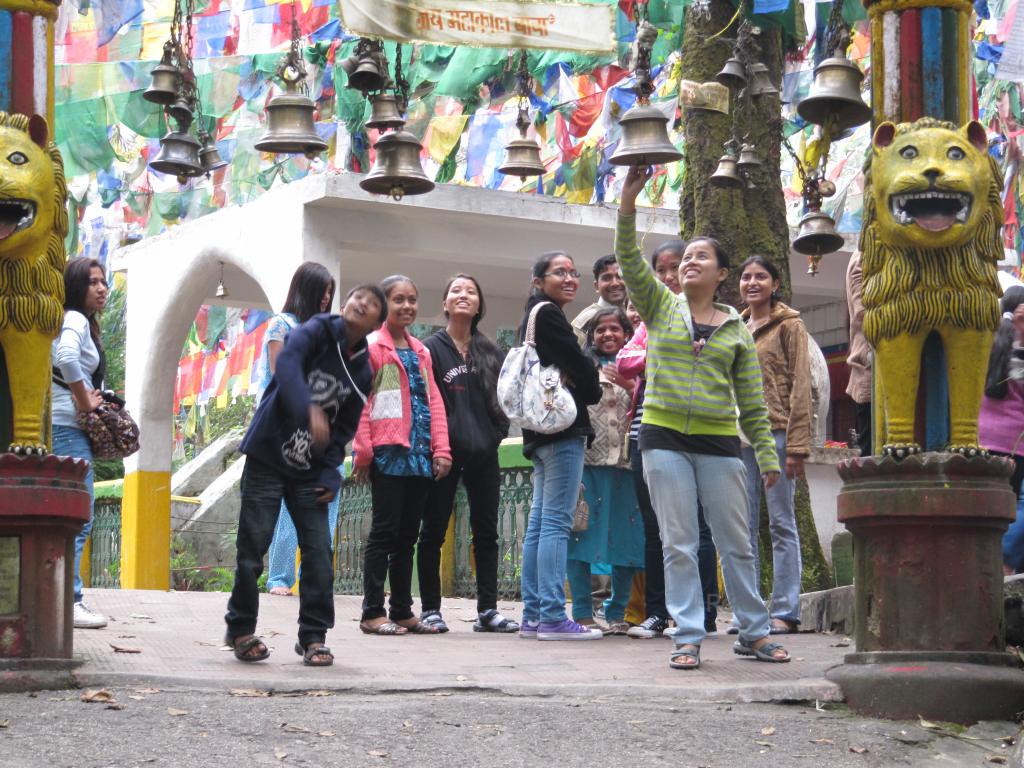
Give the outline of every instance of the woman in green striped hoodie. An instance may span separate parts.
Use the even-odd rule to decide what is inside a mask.
[[[728,275],[729,260],[716,239],[698,236],[687,243],[678,271],[682,294],[675,295],[650,271],[636,242],[636,199],[651,174],[651,168],[635,167],[628,172],[621,195],[615,250],[628,293],[648,329],[647,390],[639,438],[646,478],[661,533],[664,556],[667,607],[676,624],[670,667],[695,670],[700,665],[700,645],[705,635],[704,614],[698,570],[698,499],[701,503],[721,559],[727,594],[740,632],[733,651],[768,662],[789,662],[789,653],[771,638],[769,614],[758,592],[749,535],[745,478],[736,419],[753,445],[765,485],[770,488],[779,478],[779,466],[763,397],[761,374],[753,338],[734,308],[714,301],[715,291]]]

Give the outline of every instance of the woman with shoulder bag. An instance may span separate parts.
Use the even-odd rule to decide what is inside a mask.
[[[101,391],[105,367],[98,317],[107,302],[108,288],[103,268],[98,261],[85,257],[69,260],[64,271],[65,297],[64,305],[65,313],[62,328],[52,347],[54,374],[51,397],[52,411],[53,450],[55,454],[88,460],[90,465],[85,479],[90,498],[90,518],[75,537],[73,624],[77,628],[101,628],[107,625],[106,617],[90,610],[83,601],[80,565],[83,549],[92,527],[93,511],[93,452],[88,438],[79,426],[77,414],[94,412],[103,402]]]
[[[577,417],[568,428],[550,435],[523,429],[523,452],[533,463],[533,500],[523,545],[521,587],[524,606],[520,637],[544,640],[585,640],[602,638],[602,631],[585,627],[566,617],[564,584],[566,579],[568,539],[579,494],[584,462],[584,449],[594,435],[586,406],[599,402],[601,395],[596,366],[580,348],[573,330],[562,309],[576,297],[580,276],[571,257],[563,252],[550,252],[541,256],[533,266],[532,288],[519,336],[524,339],[535,306],[544,303],[535,313],[534,336],[536,352],[542,366],[557,365],[567,388],[576,405]]]

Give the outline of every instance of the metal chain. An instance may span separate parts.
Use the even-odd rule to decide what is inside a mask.
[[[848,30],[845,22],[842,17],[843,0],[833,0],[832,6],[826,27],[826,33],[825,58],[832,57],[838,47],[841,40],[844,35],[848,35]]]
[[[783,136],[782,140],[782,144],[794,161],[795,167],[803,186],[806,186],[808,180],[807,171],[804,164],[790,144],[788,137]]]
[[[526,49],[521,49],[518,68],[516,74],[516,83],[515,92],[518,98],[518,113],[516,125],[521,134],[525,138],[529,123],[529,117],[527,103],[531,77],[528,68],[528,55]]]
[[[409,100],[409,92],[410,84],[404,76],[402,65],[402,46],[399,42],[396,46],[395,58],[396,56],[395,73],[395,90],[397,98],[397,105],[399,112],[404,114],[408,106]]]

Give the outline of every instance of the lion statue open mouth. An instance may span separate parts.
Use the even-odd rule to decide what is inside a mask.
[[[969,452],[977,449],[977,419],[993,332],[998,326],[1000,293],[995,268],[1004,253],[999,235],[1002,218],[999,168],[988,154],[985,128],[975,121],[959,129],[953,124],[926,117],[909,124],[882,123],[875,131],[867,182],[871,192],[866,202],[860,243],[864,278],[865,334],[875,349],[876,368],[885,418],[883,444],[913,453],[914,420],[923,345],[930,334],[936,333],[944,344],[950,400],[950,436],[952,447]]]

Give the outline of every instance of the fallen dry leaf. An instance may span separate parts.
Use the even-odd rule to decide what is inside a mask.
[[[229,695],[236,697],[270,697],[272,691],[255,689],[236,689],[238,688],[229,690]]]
[[[134,635],[127,634],[123,634],[121,635],[117,635],[118,639],[134,639],[137,637]]]
[[[413,722],[409,720],[407,720],[402,723],[403,727],[408,728],[412,728],[413,726]]]
[[[106,705],[105,709],[119,711],[125,709],[125,706],[115,701],[111,701]]]
[[[987,754],[985,758],[987,761],[996,764],[1008,764],[1008,759],[1005,755],[995,754]]]
[[[145,700],[144,696],[133,695],[129,695],[129,699],[138,701]]]
[[[280,748],[275,748],[274,753],[276,759],[280,760],[284,760],[288,753]]]
[[[318,736],[325,737],[333,737],[337,734],[336,733],[332,731],[322,731],[317,733]]]
[[[106,703],[114,700],[114,694],[106,688],[102,689],[89,689],[83,692],[80,697],[83,702],[92,703]]]
[[[333,691],[323,690],[309,690],[311,691],[306,691],[303,695],[311,697],[329,697],[334,695]]]
[[[142,652],[142,649],[123,646],[117,645],[109,642],[110,647],[112,648],[115,653],[138,654]]]
[[[457,676],[456,677],[456,681],[463,682],[469,679],[464,675],[459,675]]]
[[[0,729],[4,729],[8,728],[10,724],[10,720],[8,719],[3,719],[5,720],[0,720]]]
[[[774,747],[775,745],[773,743],[765,741],[755,740],[754,744],[757,744],[761,746],[770,747]]]
[[[850,641],[841,641],[830,645],[830,647],[835,647],[839,648],[850,647]]]
[[[435,692],[428,694],[429,696],[440,697],[444,697],[453,696],[452,692],[448,691],[438,691],[440,692]]]
[[[367,751],[368,755],[376,757],[387,757],[389,753],[387,751],[378,749],[377,749]]]
[[[850,752],[857,754],[864,754],[868,752],[868,748],[851,746],[849,749]]]
[[[166,709],[169,716],[180,716],[187,715],[189,711],[170,707]]]
[[[149,615],[138,613],[133,613],[128,615],[131,618],[149,620],[153,619]]]
[[[136,693],[146,695],[160,693],[161,691],[160,689],[152,688],[144,688],[142,689],[136,689],[135,691]]]
[[[766,736],[770,736],[776,734],[776,730],[773,726],[769,726],[761,729],[761,735]]]
[[[835,743],[833,739],[825,738],[818,738],[820,739],[815,739],[810,742],[813,743],[823,745],[832,745]]]
[[[292,733],[312,733],[311,729],[298,725],[286,723],[282,723],[281,727],[284,731]]]

